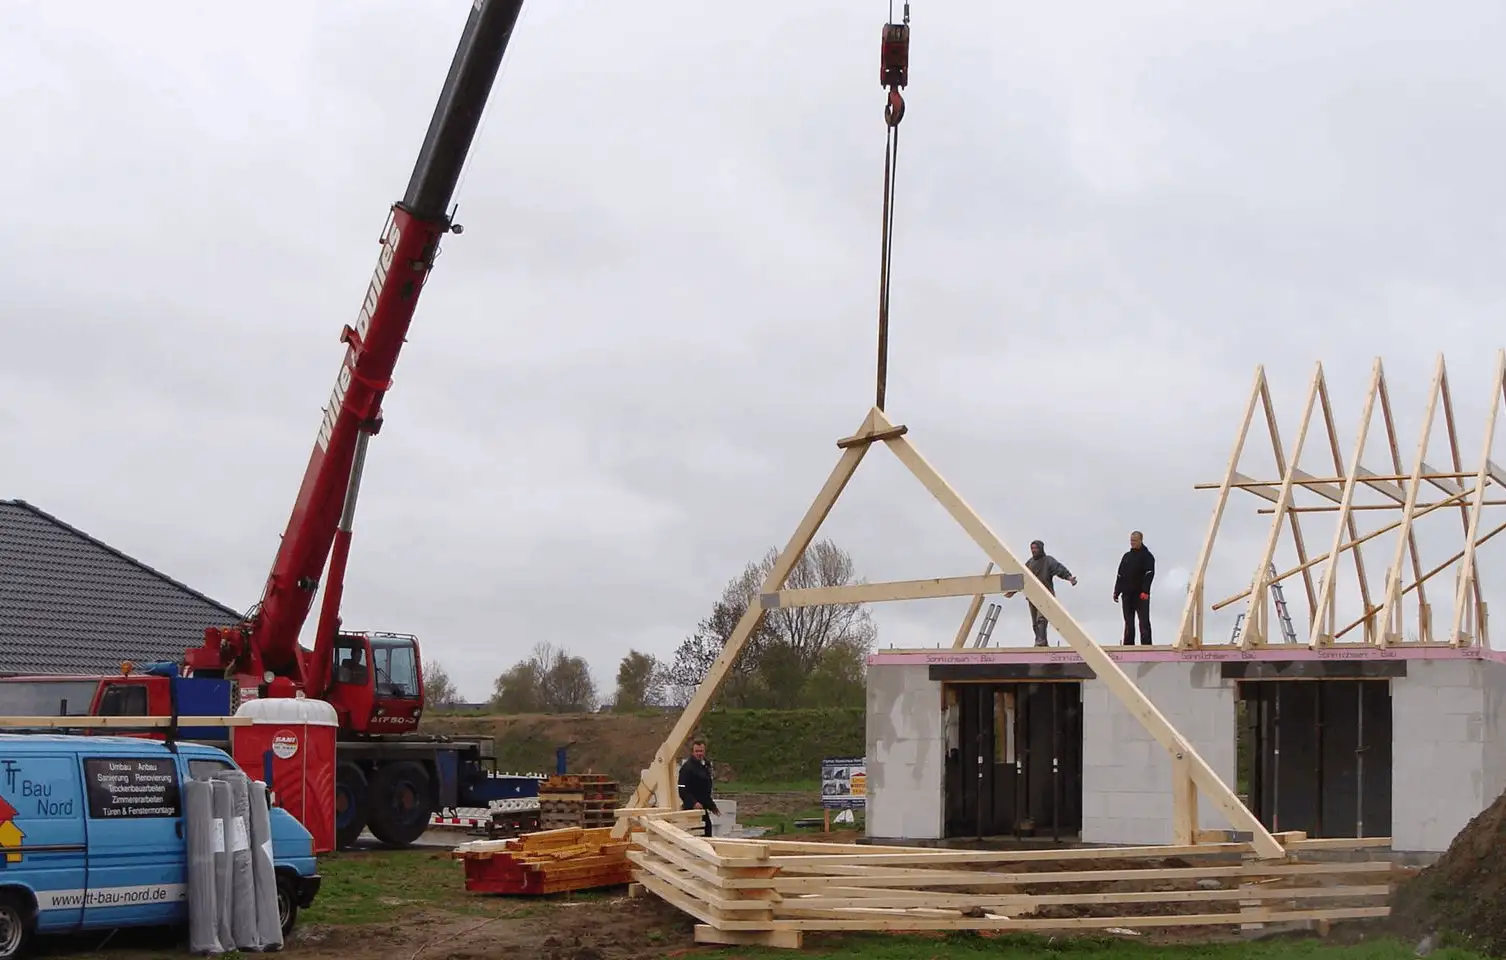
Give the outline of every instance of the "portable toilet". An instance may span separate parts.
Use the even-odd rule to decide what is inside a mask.
[[[235,716],[250,719],[252,725],[232,727],[232,757],[247,775],[265,782],[277,804],[298,819],[312,835],[314,853],[332,852],[336,848],[335,791],[338,720],[335,709],[323,700],[309,699],[300,694],[293,697],[272,697],[249,700],[241,705]]]

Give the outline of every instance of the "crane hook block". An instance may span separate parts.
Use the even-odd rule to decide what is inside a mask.
[[[908,60],[910,32],[908,24],[897,24],[889,23],[884,25],[881,46],[881,87],[900,88],[907,86],[908,76]]]

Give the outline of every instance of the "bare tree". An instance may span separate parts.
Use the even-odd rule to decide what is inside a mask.
[[[825,702],[813,686],[820,677],[830,682],[860,673],[877,634],[868,611],[856,604],[769,610],[733,665],[717,697],[724,706],[792,707],[812,698]],[[680,646],[667,671],[672,701],[681,706],[687,703],[724,648],[740,619],[756,599],[779,554],[773,549],[758,563],[750,563],[728,583],[711,613]],[[791,571],[784,586],[790,589],[843,586],[858,582],[850,555],[828,540],[814,543]],[[851,700],[851,689],[844,683],[840,700]]]
[[[424,701],[428,709],[442,709],[458,705],[462,700],[457,688],[441,664],[434,659],[423,663],[424,691]]]
[[[529,658],[515,665],[496,680],[493,702],[497,710],[514,713],[537,712],[555,713],[592,712],[597,708],[598,696],[588,665],[583,658],[572,656],[546,641],[536,644]]]

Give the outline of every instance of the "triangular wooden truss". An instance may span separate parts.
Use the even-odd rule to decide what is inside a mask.
[[[1175,835],[1180,845],[1196,842],[1196,794],[1198,790],[1223,812],[1235,830],[1250,833],[1257,856],[1283,857],[1283,847],[1136,685],[923,457],[906,437],[907,427],[894,425],[877,406],[867,414],[855,435],[837,442],[842,456],[765,579],[758,602],[752,602],[641,779],[628,808],[645,809],[655,798],[660,807],[677,807],[675,759],[697,725],[766,610],[784,606],[883,601],[1023,591],[1055,629],[1172,758]],[[1001,572],[996,574],[806,590],[782,590],[785,580],[811,542],[870,447],[882,441],[967,533]]]
[[[1404,466],[1382,362],[1375,359],[1355,441],[1345,464],[1321,363],[1315,367],[1290,457],[1284,451],[1263,367],[1259,367],[1222,483],[1197,486],[1219,491],[1206,537],[1192,571],[1175,645],[1180,648],[1205,647],[1204,613],[1242,602],[1244,611],[1238,645],[1247,649],[1273,643],[1270,618],[1272,586],[1301,576],[1307,600],[1308,623],[1297,639],[1312,649],[1334,645],[1358,628],[1362,630],[1357,646],[1387,646],[1403,643],[1402,600],[1415,589],[1418,603],[1417,643],[1433,643],[1433,619],[1426,585],[1444,570],[1457,566],[1457,577],[1446,643],[1453,646],[1488,645],[1485,606],[1477,579],[1476,548],[1506,528],[1506,523],[1480,535],[1483,508],[1506,503],[1484,500],[1489,484],[1506,487],[1506,471],[1490,460],[1498,415],[1506,392],[1506,349],[1497,353],[1480,459],[1475,470],[1464,469],[1444,357],[1437,358],[1415,456]],[[1209,604],[1204,590],[1207,570],[1230,493],[1240,488],[1270,502],[1271,528],[1246,590]],[[1415,532],[1415,520],[1440,509],[1458,509],[1464,541],[1458,553],[1431,569],[1423,570]],[[1239,467],[1257,407],[1264,415],[1279,477],[1256,479],[1241,473]],[[1334,613],[1340,555],[1352,553],[1364,614],[1353,622],[1340,625]],[[1334,465],[1333,476],[1316,477],[1297,467],[1318,409]],[[1394,548],[1381,590],[1373,594],[1361,546],[1388,534],[1394,535]],[[1328,552],[1309,557],[1299,514],[1336,514]],[[1364,467],[1368,438],[1378,407],[1384,426],[1390,468],[1379,472]],[[1433,466],[1426,459],[1441,411],[1451,461],[1447,469]],[[1364,534],[1359,533],[1355,512],[1373,509],[1398,510],[1401,518]],[[1299,564],[1287,570],[1274,571],[1273,562],[1284,525],[1289,528]],[[1355,493],[1360,486],[1379,493],[1389,502],[1370,505],[1355,504]],[[1327,503],[1306,506],[1297,502],[1297,493],[1304,490]],[[1424,501],[1424,490],[1440,496]],[[1411,582],[1403,587],[1408,564]]]

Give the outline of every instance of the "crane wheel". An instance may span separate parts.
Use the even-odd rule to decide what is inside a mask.
[[[366,776],[356,764],[347,762],[337,765],[335,789],[335,808],[336,844],[338,849],[347,849],[353,846],[367,825],[370,812],[370,791]]]
[[[434,790],[432,781],[424,764],[412,761],[401,761],[380,766],[371,780],[369,826],[373,835],[385,845],[399,847],[409,846],[428,830],[434,806]]]

